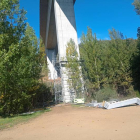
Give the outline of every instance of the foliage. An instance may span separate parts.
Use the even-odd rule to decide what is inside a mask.
[[[41,77],[41,73],[44,62],[45,62],[44,55],[40,50],[39,47],[40,43],[36,36],[34,31],[25,21],[26,17],[25,16],[26,12],[22,9],[19,8],[19,1],[17,0],[2,0],[0,4],[0,113],[4,115],[17,114],[25,111],[29,111],[33,106],[33,98],[35,97],[40,86],[39,84],[39,80]]]
[[[131,63],[132,67],[132,71],[133,73],[132,74],[134,81],[135,88],[140,91],[140,38],[138,38],[137,43],[137,48],[138,50],[136,55],[135,55],[133,60],[132,61],[132,65]]]
[[[83,65],[82,65],[84,76],[85,79],[89,79],[86,81],[87,85],[90,85],[90,87],[96,89],[100,89],[100,85],[102,81],[103,79],[104,81],[104,78],[102,74],[101,68],[102,64],[102,51],[101,51],[102,49],[100,43],[99,45],[99,41],[97,41],[96,34],[92,35],[92,31],[89,27],[86,35],[83,34],[81,40],[81,48],[80,46],[81,57],[84,61]],[[91,83],[93,84],[90,84]]]
[[[111,99],[117,99],[118,98],[116,90],[114,90],[108,87],[105,88],[100,90],[96,93],[96,97],[95,98],[98,102],[107,101]]]
[[[77,52],[78,52],[74,41],[72,40],[71,39],[69,43],[68,41],[66,52],[66,59],[67,61],[66,66],[68,79],[69,87],[72,91],[73,89],[76,94],[76,97],[79,97],[77,98],[81,97],[82,83],[81,69],[80,66],[79,61],[80,63],[79,59],[79,56]]]
[[[116,90],[118,93],[124,95],[133,94],[133,86],[132,84],[133,80],[132,75],[131,62],[136,55],[137,53],[136,41],[132,39],[130,39],[124,38],[123,34],[113,29],[109,31],[110,39],[111,40],[107,41],[97,40],[96,35],[96,34],[92,35],[92,31],[89,27],[86,35],[82,34],[80,49],[81,57],[84,61],[82,65],[82,71],[84,76],[85,84],[88,92],[89,90],[87,89],[91,89],[92,93],[87,93],[89,94],[93,94],[93,98],[96,92],[105,87],[109,86]]]
[[[138,30],[137,37],[138,35],[137,44],[137,50],[138,50],[136,55],[135,55],[133,60],[132,63],[132,69],[133,73],[132,74],[134,81],[135,88],[140,91],[140,60],[139,62],[140,58],[140,27],[138,27],[137,32]],[[138,15],[140,15],[140,0],[135,0],[133,4],[135,7],[135,9]]]
[[[111,67],[113,71],[110,73],[114,75],[110,75],[112,78],[111,83],[112,81],[113,87],[117,88],[118,93],[125,95],[130,94],[133,90],[132,84],[133,80],[132,76],[131,63],[130,63],[133,58],[134,55],[136,55],[137,48],[136,47],[136,41],[132,39],[125,39],[123,35],[119,32],[117,32],[113,29],[114,30],[110,31],[110,35],[111,41],[109,45],[109,49],[112,53],[113,61],[112,60],[112,65]]]
[[[134,4],[135,8],[135,9],[138,15],[140,15],[140,0],[134,0],[133,6]]]
[[[47,85],[43,83],[41,83],[40,82],[39,87],[36,91],[37,94],[34,96],[33,101],[33,107],[35,108],[39,107],[43,107],[48,106],[53,104],[51,103],[54,103],[55,98],[53,94],[52,93],[51,89],[53,88],[51,87],[50,87]]]
[[[0,5],[0,49],[3,50],[3,49],[7,52],[12,44],[14,45],[17,44],[24,34],[26,25],[25,21],[26,19],[25,15],[26,13],[27,12],[22,9],[19,9],[19,0],[1,0]]]
[[[42,62],[42,66],[41,77],[47,77],[48,76],[49,70],[47,66],[47,59],[45,49],[45,45],[43,43],[42,37],[40,40],[40,45],[39,43],[40,49],[40,54],[42,59],[43,57]]]
[[[2,118],[0,118],[0,130],[1,130],[12,127],[20,123],[26,122],[37,117],[42,114],[42,113],[51,111],[50,108],[45,109],[45,108],[42,109],[32,114],[23,115],[23,114],[12,116],[4,118],[6,117]]]

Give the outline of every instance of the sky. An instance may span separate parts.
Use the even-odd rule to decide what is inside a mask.
[[[78,38],[79,40],[83,32],[85,35],[87,31],[87,27],[90,27],[92,29],[93,33],[96,33],[98,39],[108,40],[109,38],[108,30],[114,28],[122,33],[128,38],[132,38],[136,39],[137,37],[137,29],[140,25],[140,16],[137,15],[132,4],[134,0],[76,0],[75,7],[74,5],[75,10],[75,14],[77,30]],[[39,0],[20,0],[20,7],[25,9],[27,12],[27,22],[32,26],[35,31],[37,36],[39,37]]]

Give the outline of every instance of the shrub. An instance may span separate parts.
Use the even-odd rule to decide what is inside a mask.
[[[99,90],[96,94],[95,99],[99,102],[106,101],[114,98],[118,98],[117,93],[116,91],[110,88],[106,88]]]

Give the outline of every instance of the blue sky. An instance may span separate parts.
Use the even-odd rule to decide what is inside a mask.
[[[91,27],[93,32],[97,34],[97,38],[102,39],[109,39],[108,30],[114,28],[122,33],[128,37],[126,38],[132,38],[136,39],[137,29],[140,25],[140,16],[136,15],[136,12],[134,11],[134,7],[132,4],[134,0],[76,0],[75,7],[75,13],[77,29],[78,37],[79,39],[84,31],[85,34],[87,30],[87,26]],[[39,37],[39,0],[20,0],[20,6],[26,10],[27,12],[27,16],[29,24],[33,27],[35,31],[37,36]]]

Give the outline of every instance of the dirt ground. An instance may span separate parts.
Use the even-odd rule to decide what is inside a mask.
[[[24,124],[21,124],[9,129],[1,131],[0,134],[0,140],[140,140],[140,106],[134,106],[128,107],[109,110],[95,108],[83,107],[85,108],[79,107],[73,107],[70,105],[61,105],[63,106],[59,106],[53,107],[51,112],[45,113],[39,117],[28,122]]]

